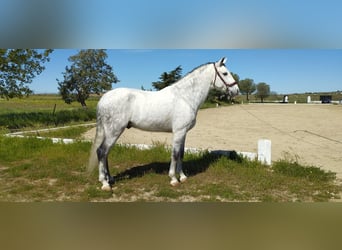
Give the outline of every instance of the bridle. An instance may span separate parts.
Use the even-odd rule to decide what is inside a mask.
[[[223,83],[224,83],[227,88],[234,87],[232,86],[239,84],[235,81],[234,83],[228,84],[220,74],[217,69],[215,63],[213,63],[214,68],[216,73],[215,75],[215,79],[214,79],[213,83],[215,86],[216,78],[218,75],[219,77]]]

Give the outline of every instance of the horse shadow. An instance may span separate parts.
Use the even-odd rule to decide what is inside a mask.
[[[222,157],[226,157],[231,160],[238,161],[236,162],[241,162],[243,158],[235,151],[218,150],[205,153],[200,157],[193,159],[183,161],[183,170],[185,174],[189,177],[197,175],[204,172],[208,169],[210,165]],[[170,162],[153,162],[147,164],[136,166],[125,170],[113,176],[114,183],[124,180],[137,178],[142,177],[147,174],[154,173],[162,175],[168,174]]]

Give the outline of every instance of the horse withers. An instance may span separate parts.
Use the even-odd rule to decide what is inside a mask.
[[[234,96],[239,93],[238,85],[225,65],[227,58],[223,58],[216,62],[204,64],[196,68],[172,85],[156,92],[124,88],[119,88],[109,91],[102,96],[97,106],[97,119],[96,136],[93,145],[88,169],[91,170],[98,164],[99,172],[99,180],[102,184],[102,190],[110,190],[114,183],[114,179],[110,174],[108,166],[108,155],[111,148],[116,142],[125,129],[132,127],[148,131],[165,132],[169,132],[173,133],[173,142],[169,172],[170,182],[171,186],[176,186],[180,182],[184,182],[187,178],[182,169],[182,161],[184,154],[185,141],[187,132],[195,126],[197,113],[201,105],[206,99],[210,89],[215,88]]]

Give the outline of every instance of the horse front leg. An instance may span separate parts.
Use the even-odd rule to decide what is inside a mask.
[[[169,176],[171,179],[170,183],[172,186],[176,186],[180,183],[179,182],[176,175],[176,167],[177,169],[177,173],[181,174],[180,175],[180,179],[183,183],[187,177],[186,177],[182,170],[182,159],[184,155],[184,145],[185,141],[186,131],[181,131],[179,132],[175,132],[173,138],[173,145],[169,172]]]
[[[184,135],[184,140],[182,142],[180,149],[179,157],[177,161],[176,171],[177,175],[178,173],[180,177],[180,182],[184,183],[186,181],[187,177],[184,173],[183,171],[182,164],[184,156],[185,141],[185,137]]]

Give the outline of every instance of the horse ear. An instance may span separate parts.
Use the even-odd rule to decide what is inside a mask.
[[[225,58],[224,56],[219,62],[219,66],[224,66],[227,60],[226,56]]]

